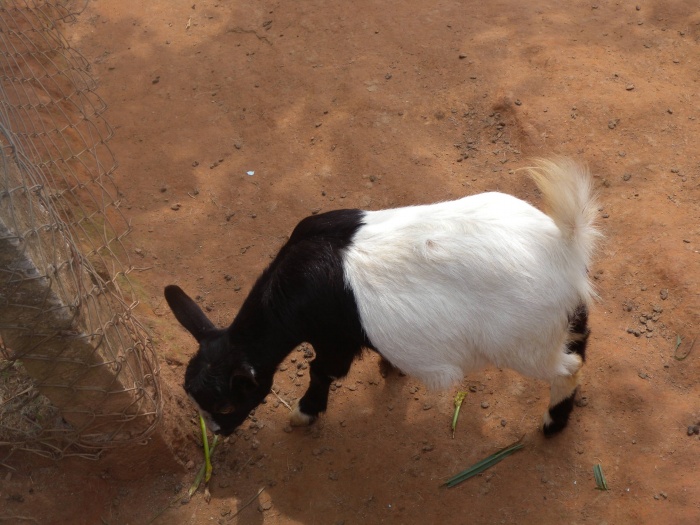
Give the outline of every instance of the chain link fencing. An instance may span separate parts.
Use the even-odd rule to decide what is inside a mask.
[[[75,22],[75,9],[64,3],[35,0],[5,0],[0,3],[0,461],[19,449],[54,458],[77,455],[96,459],[105,449],[145,441],[160,419],[162,402],[155,353],[147,332],[133,314],[139,299],[128,274],[134,270],[123,242],[131,227],[120,207],[122,198],[112,178],[117,164],[107,143],[114,133],[103,116],[107,104],[98,96],[88,61],[63,38],[60,28]]]

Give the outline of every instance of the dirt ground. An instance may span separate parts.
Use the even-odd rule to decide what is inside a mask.
[[[75,459],[54,464],[13,456],[14,471],[2,470],[0,522],[56,524],[330,524],[383,523],[420,524],[698,523],[700,512],[700,439],[687,428],[700,422],[700,342],[692,346],[700,331],[700,98],[700,11],[696,0],[618,2],[541,0],[353,2],[103,0],[90,2],[76,23],[63,29],[70,42],[90,60],[116,134],[110,144],[121,166],[116,175],[133,228],[130,238],[136,283],[143,291],[141,315],[152,332],[172,396],[167,406],[174,453],[187,468],[148,466],[137,452],[123,451],[98,464]],[[549,395],[545,384],[494,368],[470,375],[450,392],[431,392],[410,377],[379,377],[376,356],[366,355],[332,391],[328,412],[310,429],[290,429],[286,405],[302,395],[308,379],[304,349],[293,352],[276,377],[276,390],[239,431],[216,448],[210,502],[199,492],[186,504],[167,505],[187,490],[202,460],[194,411],[179,385],[196,344],[170,314],[162,297],[163,286],[175,282],[198,299],[217,325],[228,325],[255,279],[303,216],[336,208],[375,209],[449,199],[495,189],[538,203],[533,184],[519,171],[531,157],[565,154],[591,166],[600,200],[600,224],[606,237],[592,270],[600,296],[591,318],[592,333],[580,396],[570,426],[554,439],[544,439],[539,428]],[[440,486],[449,477],[522,436],[525,448],[481,475],[451,489]],[[454,440],[450,428],[456,391],[467,390]],[[603,467],[610,491],[596,491],[592,467]]]

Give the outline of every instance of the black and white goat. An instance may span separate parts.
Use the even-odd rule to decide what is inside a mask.
[[[365,348],[376,350],[390,364],[435,389],[445,389],[460,381],[467,372],[489,365],[510,368],[523,374],[548,381],[551,387],[549,408],[544,419],[544,433],[550,435],[565,428],[571,411],[588,338],[587,307],[594,293],[586,272],[598,234],[593,224],[596,212],[589,172],[566,159],[536,161],[536,167],[529,170],[543,196],[547,214],[510,195],[492,192],[436,204],[375,211],[339,210],[304,218],[252,289],[231,326],[218,330],[191,298],[175,285],[165,287],[165,297],[177,319],[201,345],[187,367],[184,387],[220,434],[229,435],[270,392],[276,368],[297,345],[308,341],[317,355],[310,365],[310,385],[291,416],[291,425],[308,425],[326,409],[331,381],[347,374],[355,357]]]

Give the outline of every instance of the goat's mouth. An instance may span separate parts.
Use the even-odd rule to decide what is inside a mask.
[[[204,411],[199,411],[205,421],[206,425],[211,431],[218,434],[221,429],[220,425],[216,423],[209,413]]]

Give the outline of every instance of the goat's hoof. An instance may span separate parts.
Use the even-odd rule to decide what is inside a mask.
[[[308,426],[315,421],[316,417],[306,414],[302,412],[297,401],[294,405],[292,413],[290,417],[290,425],[294,427]]]

